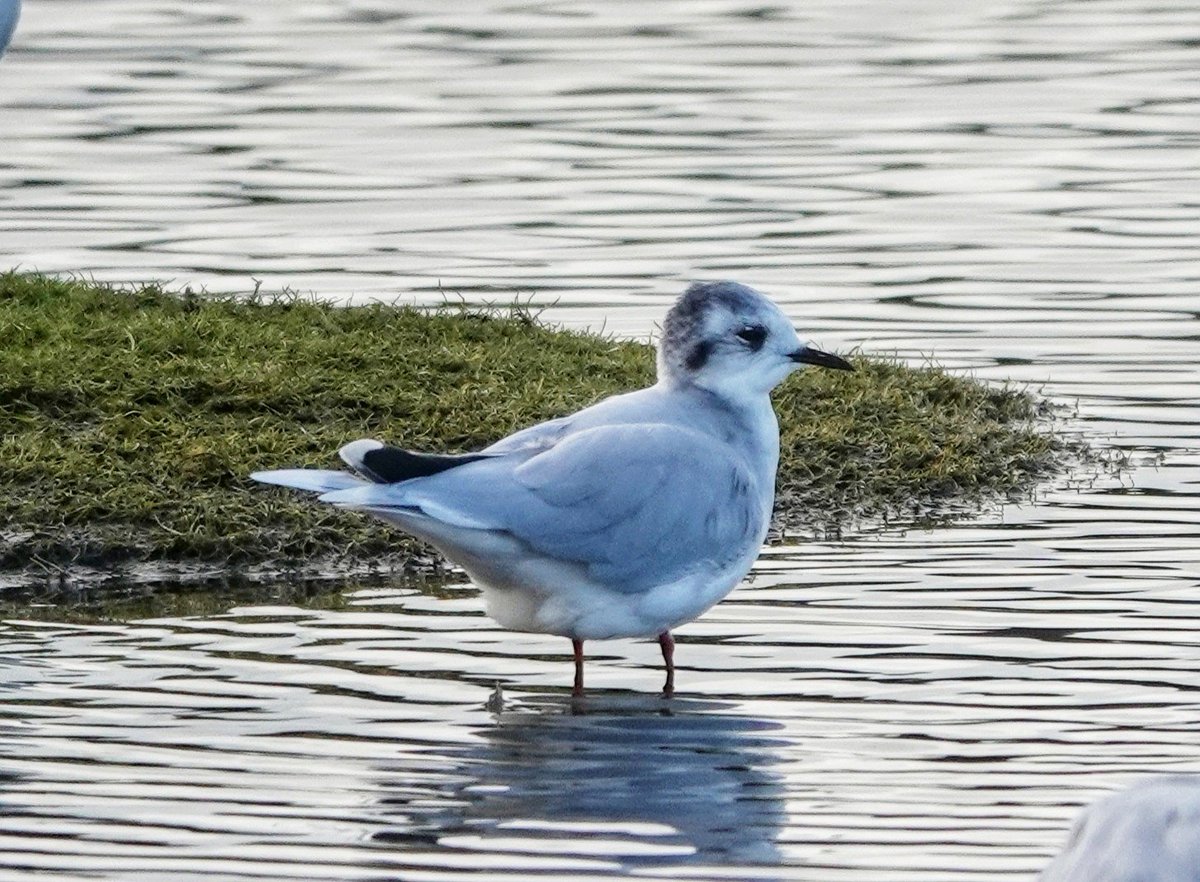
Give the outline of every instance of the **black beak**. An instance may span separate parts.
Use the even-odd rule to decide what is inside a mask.
[[[840,370],[851,371],[855,370],[852,364],[839,356],[810,347],[804,347],[790,354],[790,358],[796,362]]]

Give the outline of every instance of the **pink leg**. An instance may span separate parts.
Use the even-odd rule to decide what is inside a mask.
[[[578,697],[583,695],[584,687],[583,673],[584,659],[583,648],[584,642],[580,639],[573,639],[572,642],[574,655],[575,671],[573,691],[573,695]]]
[[[674,691],[674,684],[675,668],[673,659],[675,643],[669,631],[665,631],[658,636],[666,671],[666,680],[663,691],[664,696],[671,696]]]

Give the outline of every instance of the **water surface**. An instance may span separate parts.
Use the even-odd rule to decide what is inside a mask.
[[[593,645],[587,700],[571,702],[568,641],[500,632],[485,618],[471,585],[369,584],[334,592],[229,592],[203,607],[167,603],[100,623],[59,607],[0,626],[0,863],[6,879],[596,879],[610,877],[910,882],[1030,880],[1062,841],[1077,806],[1146,772],[1200,771],[1200,432],[1200,254],[1198,250],[1200,5],[1007,1],[980,8],[936,0],[786,4],[482,3],[463,13],[443,4],[367,0],[190,4],[165,0],[43,0],[28,3],[14,46],[0,66],[0,265],[243,290],[254,280],[340,298],[528,300],[557,321],[645,337],[687,278],[733,277],[770,291],[821,346],[928,356],[986,379],[1030,382],[1078,410],[1075,427],[1134,459],[1125,476],[1084,476],[944,529],[889,531],[769,549],[745,586],[679,635],[680,697],[661,700],[657,646],[624,640]],[[504,706],[487,705],[499,681]]]

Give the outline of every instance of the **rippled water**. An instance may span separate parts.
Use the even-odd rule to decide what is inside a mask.
[[[495,630],[469,586],[374,585],[316,599],[281,588],[277,602],[232,593],[210,613],[172,604],[98,625],[56,608],[0,627],[0,863],[5,879],[584,879],[633,874],[668,879],[1029,880],[1062,840],[1076,806],[1145,772],[1200,771],[1200,223],[1200,4],[1095,2],[582,3],[444,4],[367,0],[188,4],[163,0],[29,0],[14,46],[0,66],[0,263],[114,279],[156,278],[242,289],[249,279],[337,296],[528,298],[556,320],[645,336],[685,278],[731,276],[771,291],[820,344],[934,357],[987,378],[1029,381],[1078,406],[1080,427],[1135,458],[1129,475],[1041,489],[1035,498],[950,529],[883,533],[768,550],[748,584],[679,635],[680,698],[660,700],[657,646],[629,641],[594,644],[588,699],[571,702],[568,642]],[[504,707],[486,704],[499,681]]]

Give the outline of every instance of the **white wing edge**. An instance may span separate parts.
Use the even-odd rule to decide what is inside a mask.
[[[341,471],[310,469],[283,469],[279,470],[253,472],[249,477],[258,482],[324,494],[359,487],[369,482],[350,473]]]

